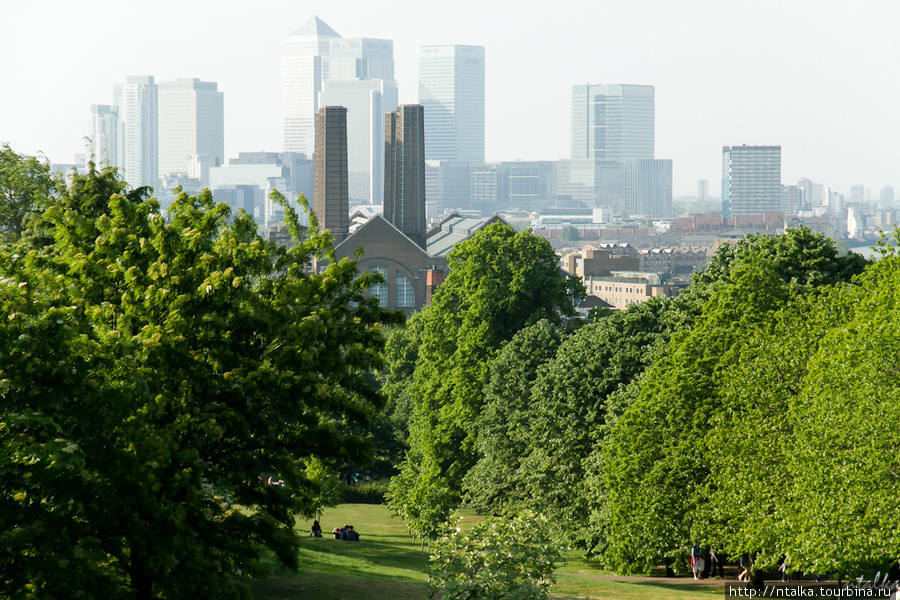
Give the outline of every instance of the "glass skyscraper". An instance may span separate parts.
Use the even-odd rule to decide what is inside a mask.
[[[158,89],[152,76],[128,76],[125,84],[114,86],[114,102],[117,110],[119,130],[117,136],[118,143],[116,164],[123,173],[124,179],[134,188],[145,186],[158,186]]]
[[[443,160],[473,162],[484,162],[485,124],[485,59],[484,48],[476,46],[451,45],[447,46],[425,46],[420,49],[419,62],[419,102],[424,108],[425,130],[425,156],[427,160]]]
[[[176,174],[189,175],[192,157],[204,157],[211,165],[220,165],[224,160],[224,99],[215,82],[204,82],[197,79],[180,79],[173,82],[159,82],[158,88],[159,172],[161,176]]]
[[[91,158],[97,166],[117,166],[118,132],[118,111],[116,107],[108,105],[91,105],[90,112],[89,134]]]
[[[347,116],[349,176],[349,192],[351,201],[377,204],[381,204],[383,196],[385,114],[396,109],[398,102],[397,86],[394,77],[393,42],[389,40],[363,38],[339,39],[331,40],[328,62],[328,77],[319,96],[319,104],[343,106],[348,109]]]
[[[283,108],[284,130],[284,152],[302,152],[308,156],[312,154],[315,146],[315,116],[319,106],[319,94],[328,75],[328,63],[331,41],[341,36],[315,15],[302,26],[287,37],[283,43]]]
[[[633,159],[654,159],[654,130],[655,126],[654,87],[645,85],[604,84],[573,85],[571,120],[571,158],[622,161]]]

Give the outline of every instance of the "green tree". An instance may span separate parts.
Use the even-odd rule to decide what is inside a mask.
[[[531,398],[531,388],[538,375],[539,368],[553,358],[563,338],[563,332],[549,321],[543,320],[520,331],[506,344],[491,363],[489,381],[485,389],[485,404],[477,425],[478,437],[476,448],[480,456],[475,466],[466,474],[463,484],[467,504],[493,510],[503,506],[518,504],[524,500],[524,479],[520,463],[526,453],[536,417]]]
[[[621,570],[647,570],[662,557],[687,550],[700,533],[709,532],[719,520],[708,504],[710,464],[718,460],[740,460],[718,455],[711,431],[722,414],[734,419],[733,408],[742,404],[726,402],[730,371],[753,352],[753,331],[770,327],[775,315],[790,303],[823,287],[848,280],[866,264],[857,254],[839,258],[831,241],[801,229],[772,238],[752,237],[734,247],[722,248],[710,265],[709,272],[696,277],[686,298],[694,307],[701,306],[696,317],[688,317],[662,358],[642,377],[639,398],[629,406],[603,445],[600,467],[605,492],[603,517],[610,539],[604,555],[609,565]]]
[[[459,525],[461,519],[457,514],[448,524],[449,534],[437,540],[432,554],[429,579],[432,589],[432,598],[440,597],[446,600],[544,600],[549,597],[549,588],[555,581],[553,573],[557,566],[565,563],[565,548],[560,547],[551,537],[546,519],[529,511],[524,511],[509,517],[489,517],[465,531]]]
[[[7,597],[202,598],[235,598],[247,595],[240,579],[260,573],[259,551],[267,546],[286,567],[297,567],[295,517],[315,511],[318,488],[306,466],[316,460],[325,468],[372,455],[364,438],[347,432],[366,424],[383,404],[369,374],[380,367],[381,323],[391,320],[366,293],[370,281],[349,261],[331,261],[324,273],[310,274],[305,268],[313,256],[330,255],[330,237],[312,228],[308,237],[289,250],[266,242],[257,233],[252,219],[243,212],[230,219],[229,209],[206,192],[195,198],[181,193],[164,219],[145,189],[130,191],[111,169],[98,172],[93,167],[86,176],[77,176],[19,240],[0,247],[0,399],[0,594]],[[293,233],[299,233],[295,214],[285,206]],[[266,473],[286,484],[270,485]]]
[[[595,492],[586,485],[591,471],[585,466],[593,451],[607,435],[610,423],[625,409],[617,403],[623,396],[617,393],[643,371],[653,358],[656,346],[667,340],[667,328],[664,320],[669,302],[654,299],[580,328],[562,343],[553,358],[539,371],[529,397],[522,401],[531,407],[531,422],[527,430],[527,451],[521,466],[523,485],[533,509],[548,516],[560,532],[579,546],[593,550],[600,541],[596,532],[587,526]]]
[[[476,460],[477,419],[484,404],[484,387],[487,382],[490,362],[503,343],[521,329],[542,319],[558,324],[565,315],[573,314],[570,283],[558,268],[556,255],[548,243],[528,232],[518,233],[504,224],[492,224],[457,246],[449,255],[450,273],[435,295],[431,306],[424,310],[417,364],[413,375],[414,417],[413,441],[427,454],[433,456],[455,493],[459,493],[463,477]]]
[[[16,239],[25,228],[28,215],[33,214],[45,203],[56,186],[47,161],[33,157],[17,154],[6,143],[0,146],[0,237]]]
[[[523,328],[545,319],[552,323],[561,323],[564,316],[574,314],[571,296],[584,288],[559,270],[556,256],[550,244],[528,232],[518,233],[508,226],[500,223],[487,226],[468,240],[457,245],[449,255],[450,273],[434,296],[432,305],[422,311],[413,340],[407,342],[412,353],[403,364],[414,365],[411,383],[403,385],[413,403],[408,452],[400,475],[392,481],[391,506],[400,514],[417,510],[412,504],[421,503],[436,508],[430,514],[439,515],[448,502],[459,503],[464,477],[477,461],[478,422],[485,403],[484,390],[489,378],[489,365],[503,344]],[[422,499],[425,492],[437,494],[431,500]],[[443,519],[423,529],[435,529]],[[426,477],[425,483],[416,483],[418,477]],[[388,383],[397,389],[397,380]]]
[[[804,385],[788,413],[794,432],[788,466],[794,480],[792,536],[786,540],[786,550],[799,568],[809,571],[871,577],[877,570],[897,561],[900,556],[900,541],[896,534],[900,525],[900,499],[897,492],[900,481],[900,463],[897,450],[900,445],[900,374],[896,365],[900,344],[900,258],[892,250],[857,279],[858,284],[827,307],[838,316],[809,361]]]

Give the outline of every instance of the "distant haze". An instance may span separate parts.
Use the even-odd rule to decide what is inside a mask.
[[[90,104],[111,104],[113,87],[130,75],[154,75],[159,82],[188,76],[218,82],[225,99],[225,146],[227,158],[243,151],[282,150],[281,59],[283,38],[315,14],[343,36],[393,39],[400,103],[417,102],[417,48],[425,44],[466,44],[486,47],[486,160],[553,160],[569,157],[569,116],[572,85],[582,83],[630,83],[656,86],[656,157],[673,159],[674,195],[695,194],[697,179],[708,179],[710,195],[719,196],[722,145],[782,145],[782,183],[806,177],[848,194],[851,185],[866,185],[874,199],[885,184],[900,189],[900,78],[897,64],[900,59],[900,1],[760,0],[739,3],[708,0],[505,2],[458,0],[443,2],[300,1],[274,0],[263,2],[159,0],[141,2],[101,0],[81,2],[0,0],[0,38],[5,54],[0,64],[0,139],[24,154],[44,153],[52,162],[69,163],[84,147]]]

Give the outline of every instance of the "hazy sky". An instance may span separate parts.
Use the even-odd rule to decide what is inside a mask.
[[[411,1],[185,0],[0,0],[0,140],[22,153],[43,152],[52,162],[69,163],[82,148],[91,104],[111,104],[113,86],[129,75],[154,75],[159,82],[188,76],[217,82],[225,97],[225,147],[227,159],[241,151],[282,150],[281,91],[281,50],[283,38],[315,14],[343,36],[392,39],[401,103],[417,102],[417,47],[432,44],[468,44],[486,47],[486,160],[552,160],[568,157],[571,86],[580,83],[630,83],[656,86],[656,158],[673,158],[675,196],[694,193],[697,179],[708,179],[711,194],[719,195],[722,145],[782,145],[782,181],[787,184],[805,176],[846,193],[853,184],[864,184],[875,196],[885,184],[900,189],[900,3],[896,0],[757,0],[736,2],[725,0],[504,1],[488,0]]]

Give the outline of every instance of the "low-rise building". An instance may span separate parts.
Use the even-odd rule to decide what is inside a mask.
[[[598,297],[616,309],[622,310],[633,304],[640,304],[653,297],[674,297],[684,288],[684,284],[665,283],[659,275],[653,273],[620,271],[615,271],[609,276],[594,277],[590,276],[583,279],[587,293]]]

